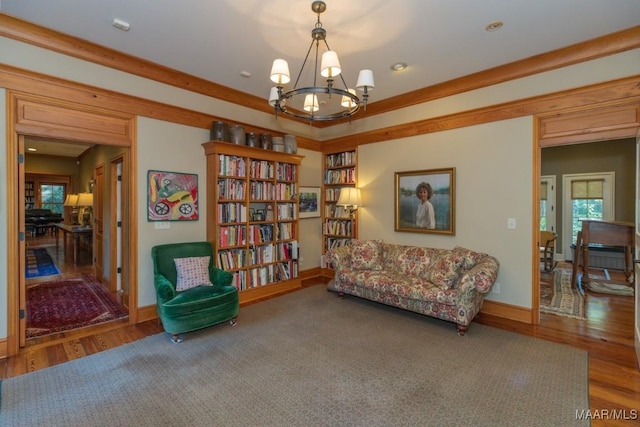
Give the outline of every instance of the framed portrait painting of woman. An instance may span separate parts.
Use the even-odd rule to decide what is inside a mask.
[[[395,172],[395,231],[408,232],[446,234],[455,235],[455,168],[444,168],[427,170],[399,172]]]

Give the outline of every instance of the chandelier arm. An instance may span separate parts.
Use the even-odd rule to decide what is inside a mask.
[[[313,43],[314,41],[312,40],[304,60],[297,77],[294,85],[294,89],[298,87],[298,84],[303,71],[308,59],[310,53],[313,47]],[[315,81],[314,84],[315,86]]]

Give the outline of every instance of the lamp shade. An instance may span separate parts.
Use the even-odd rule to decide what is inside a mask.
[[[361,198],[360,189],[352,187],[343,187],[340,191],[340,195],[336,205],[345,206],[353,206],[355,207],[362,206],[362,202]]]
[[[76,194],[67,194],[67,195],[63,204],[63,206],[69,206],[74,207],[77,205],[78,199],[78,195]]]
[[[77,206],[81,206],[85,207],[94,205],[93,204],[93,194],[91,193],[79,193],[78,196]]]
[[[351,98],[347,96],[342,96],[341,105],[342,107],[349,108],[353,108],[356,106],[356,102]],[[348,92],[354,95],[356,95],[356,93],[354,89],[348,88]]]
[[[332,78],[338,76],[341,72],[341,68],[337,54],[335,51],[328,51],[323,54],[321,60],[321,75],[326,78]]]
[[[288,64],[286,60],[282,59],[275,59],[272,66],[270,77],[271,81],[279,85],[287,84],[290,80],[290,76]]]
[[[372,70],[361,70],[359,73],[356,85],[357,88],[362,91],[366,91],[366,90],[370,91],[375,88],[375,84]]]
[[[305,97],[304,106],[304,110],[308,112],[315,112],[319,110],[319,105],[317,96],[314,94],[307,94]]]
[[[272,87],[270,90],[269,98],[268,103],[273,107],[275,106],[277,101],[279,97],[278,95],[278,91],[277,87]]]

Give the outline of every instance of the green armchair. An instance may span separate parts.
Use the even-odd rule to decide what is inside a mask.
[[[233,275],[214,266],[213,248],[209,242],[190,242],[153,246],[152,255],[154,270],[154,283],[156,291],[158,315],[166,332],[172,334],[172,342],[177,343],[182,341],[180,334],[193,331],[227,321],[233,326],[239,311],[239,299],[237,289],[231,284]]]

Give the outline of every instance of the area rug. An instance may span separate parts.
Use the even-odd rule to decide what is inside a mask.
[[[589,291],[608,294],[627,296],[634,296],[634,288],[631,286],[615,283],[610,283],[590,280],[587,284],[586,287]]]
[[[540,308],[540,312],[555,314],[561,316],[579,319],[585,319],[585,305],[584,298],[577,288],[571,285],[572,270],[568,269],[555,269],[553,286],[546,290],[541,291]]]
[[[55,264],[52,258],[45,248],[32,248],[28,247],[25,251],[26,261],[26,278],[32,278],[53,275],[60,274],[59,270]]]
[[[576,412],[589,410],[588,387],[588,352],[576,348],[474,323],[464,337],[458,336],[454,324],[349,296],[343,300],[319,285],[241,308],[235,328],[225,323],[184,335],[184,342],[172,345],[166,332],[79,359],[0,382],[0,418],[6,427],[33,425],[86,426],[287,426],[586,426],[590,422],[577,420]]]
[[[46,282],[28,286],[26,293],[26,337],[30,338],[87,326],[123,318],[128,314],[125,308],[115,300],[104,286],[91,276],[78,277]]]

